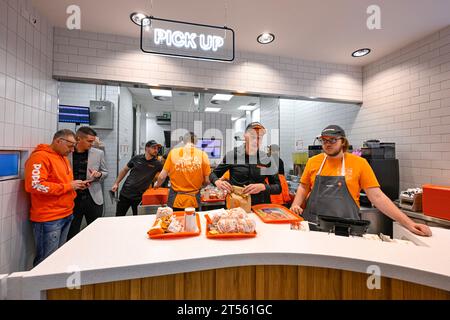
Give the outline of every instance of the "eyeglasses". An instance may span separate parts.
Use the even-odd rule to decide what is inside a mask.
[[[75,147],[76,143],[76,142],[71,141],[64,138],[60,138],[60,139],[65,141],[69,143],[68,146],[70,148],[71,148]]]
[[[328,139],[320,138],[318,139],[320,143],[325,144],[334,144],[341,138],[334,138]]]

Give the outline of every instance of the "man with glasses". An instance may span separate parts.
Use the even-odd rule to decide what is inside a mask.
[[[74,180],[72,170],[67,157],[74,149],[76,143],[75,134],[70,130],[65,129],[55,132],[51,145],[43,144],[39,144],[26,162],[25,167],[25,190],[30,193],[31,197],[30,219],[32,223],[36,252],[35,258],[33,263],[34,267],[65,243],[71,222],[73,217],[74,199],[76,195],[76,190],[85,189],[87,186],[86,182],[79,180]]]
[[[306,221],[317,222],[318,215],[323,215],[356,220],[360,219],[359,212],[359,198],[360,190],[364,189],[370,201],[382,212],[405,227],[412,232],[424,236],[431,236],[431,229],[423,224],[415,223],[393,204],[391,200],[381,191],[380,186],[372,169],[365,159],[347,152],[349,144],[343,129],[336,125],[331,125],[323,129],[320,138],[324,152],[309,159],[304,170],[296,195],[291,207],[292,211],[303,216]],[[301,206],[307,197],[305,211]]]
[[[96,140],[97,134],[95,130],[87,126],[83,126],[78,129],[76,133],[77,144],[74,151],[69,159],[72,164],[74,179],[86,181],[89,185],[87,189],[77,190],[77,195],[75,199],[75,203],[73,219],[68,235],[67,240],[69,240],[79,232],[83,218],[85,216],[87,225],[91,223],[97,218],[103,216],[103,206],[104,200],[103,198],[102,181],[107,178],[108,172],[103,151],[92,147]]]
[[[281,188],[278,176],[278,167],[276,163],[272,166],[272,161],[265,153],[260,150],[266,130],[259,122],[252,122],[247,127],[244,135],[245,143],[243,146],[235,148],[226,154],[222,161],[210,175],[210,179],[213,184],[219,188],[228,192],[232,192],[232,185],[244,187],[243,193],[251,195],[251,199],[252,205],[267,203],[271,203],[270,194],[281,194]],[[219,179],[229,170],[229,181]]]

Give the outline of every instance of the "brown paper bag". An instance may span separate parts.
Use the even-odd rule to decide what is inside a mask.
[[[226,198],[226,205],[227,209],[236,208],[236,207],[240,207],[246,211],[247,212],[251,212],[251,195],[244,194],[242,193],[243,187],[235,186],[231,186],[233,187],[233,189],[232,193],[228,194]]]

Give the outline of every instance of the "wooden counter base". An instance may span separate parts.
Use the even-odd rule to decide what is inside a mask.
[[[434,288],[394,279],[386,278],[381,278],[381,289],[369,290],[366,285],[369,274],[326,268],[298,266],[269,266],[254,266],[234,267],[153,277],[96,284],[82,286],[80,290],[58,289],[47,290],[47,299],[51,300],[66,299],[74,300],[79,299],[179,299],[209,300],[214,299],[246,299],[250,300],[261,299],[377,299],[443,299],[450,300],[450,292]]]

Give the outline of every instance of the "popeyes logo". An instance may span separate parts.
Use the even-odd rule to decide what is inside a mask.
[[[31,183],[32,187],[33,188],[39,191],[46,193],[48,193],[49,189],[49,187],[44,186],[40,184],[40,170],[42,166],[42,164],[33,164],[32,179]]]

